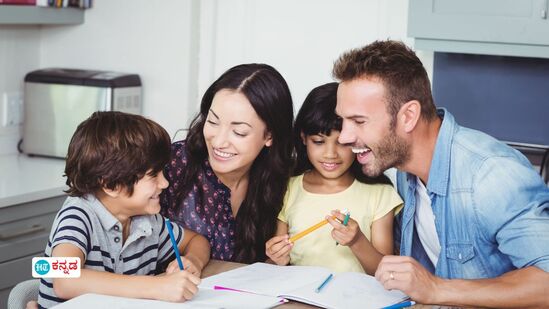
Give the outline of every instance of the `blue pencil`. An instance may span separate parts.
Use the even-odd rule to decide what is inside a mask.
[[[403,302],[392,305],[385,307],[381,308],[384,309],[397,309],[401,308],[410,307],[416,304],[414,301],[406,301],[404,302]]]
[[[324,288],[327,283],[333,278],[333,274],[331,274],[316,288],[315,292],[318,293],[320,292],[322,288]]]
[[[179,251],[174,235],[171,223],[169,219],[166,219],[165,222],[166,226],[168,230],[169,235],[172,245],[172,247],[175,253],[176,257],[180,270],[184,270],[184,268],[180,255]]]

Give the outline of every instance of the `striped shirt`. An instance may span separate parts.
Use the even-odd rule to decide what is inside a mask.
[[[54,220],[45,252],[45,257],[50,257],[54,247],[63,243],[69,243],[79,248],[84,254],[83,268],[120,274],[133,275],[153,275],[157,273],[157,266],[161,265],[174,258],[174,254],[165,224],[165,218],[159,214],[153,215],[136,216],[131,218],[130,231],[127,239],[123,243],[122,225],[94,196],[89,195],[84,198],[68,197]],[[38,302],[40,308],[48,308],[66,300],[57,297],[53,289],[52,278],[41,278],[40,283]],[[183,238],[183,229],[178,225],[172,222],[174,233],[177,243],[181,242]]]

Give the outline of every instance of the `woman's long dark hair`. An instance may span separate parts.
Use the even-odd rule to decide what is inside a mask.
[[[292,165],[292,134],[293,106],[290,91],[286,82],[279,72],[269,65],[263,64],[243,64],[231,68],[218,78],[206,91],[201,101],[200,112],[192,121],[187,137],[188,167],[182,183],[186,186],[177,194],[178,205],[192,188],[204,160],[208,158],[208,154],[203,133],[204,125],[214,97],[217,92],[224,89],[234,90],[243,94],[249,101],[257,114],[265,124],[272,137],[272,146],[263,148],[251,167],[247,192],[236,216],[236,227],[234,261],[248,263],[265,260],[265,242],[275,234],[277,225],[277,216],[281,209]]]
[[[332,130],[341,131],[342,127],[342,119],[336,115],[335,111],[337,100],[337,95],[338,83],[332,82],[314,88],[308,95],[299,111],[294,124],[294,143],[297,160],[293,175],[300,175],[309,170],[313,169],[313,166],[309,160],[306,148],[301,137],[301,132],[306,136],[321,134],[329,136]],[[369,184],[381,183],[386,184],[391,184],[390,179],[383,174],[375,178],[367,177],[362,171],[360,163],[355,159],[350,168],[351,173],[358,181]]]

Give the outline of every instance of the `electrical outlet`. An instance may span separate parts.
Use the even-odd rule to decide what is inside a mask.
[[[3,94],[2,111],[2,127],[18,126],[22,123],[23,103],[22,93],[18,92],[7,92]]]

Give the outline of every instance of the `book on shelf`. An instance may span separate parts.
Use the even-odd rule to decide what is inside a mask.
[[[0,0],[0,5],[29,5],[33,6],[36,5],[36,0]]]
[[[388,291],[373,277],[363,273],[351,272],[333,273],[333,278],[317,292],[317,288],[321,285],[332,272],[328,268],[311,266],[281,266],[263,263],[256,263],[203,279],[200,287],[206,289],[223,289],[236,291],[235,293],[249,292],[261,295],[274,296],[284,299],[297,301],[325,308],[380,308],[402,302],[409,297],[398,290]]]

